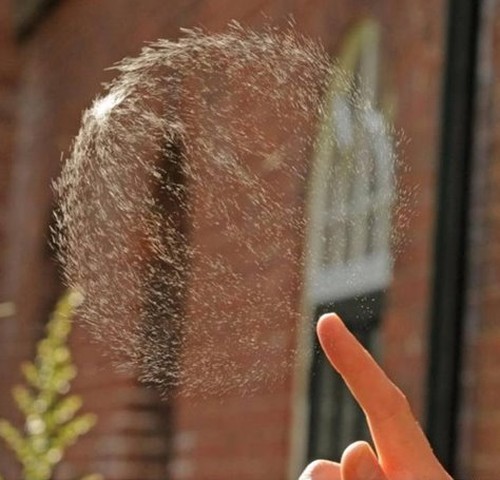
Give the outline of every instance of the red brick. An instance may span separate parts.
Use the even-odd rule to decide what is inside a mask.
[[[8,277],[20,280],[9,288],[22,305],[21,339],[16,343],[19,353],[6,355],[8,371],[16,368],[20,356],[29,356],[42,323],[43,298],[49,298],[51,293],[37,294],[40,284],[56,283],[42,255],[41,243],[34,238],[44,230],[51,196],[46,186],[59,169],[59,150],[67,148],[79,125],[81,112],[111,74],[102,70],[125,55],[137,54],[144,41],[160,36],[179,37],[178,27],[201,24],[219,31],[232,17],[247,24],[261,25],[269,14],[273,23],[282,24],[294,13],[298,30],[322,40],[329,52],[336,53],[346,33],[357,20],[373,15],[382,23],[384,48],[381,57],[384,82],[395,101],[395,119],[398,128],[404,128],[411,142],[406,148],[405,161],[412,169],[400,179],[406,187],[420,186],[409,236],[415,241],[399,253],[383,323],[383,358],[392,376],[401,383],[420,414],[425,392],[426,313],[428,308],[434,202],[443,43],[444,2],[380,0],[376,1],[263,1],[169,2],[168,8],[159,0],[143,2],[111,0],[97,7],[84,0],[58,3],[23,43],[21,51],[0,39],[3,62],[0,68],[0,81],[14,85],[0,103],[8,114],[7,136],[17,128],[32,142],[30,162],[16,166],[27,180],[23,185],[12,184],[22,209],[8,226],[30,260],[29,268],[13,265]],[[85,466],[102,472],[108,480],[164,479],[171,429],[188,439],[169,460],[173,479],[287,479],[292,396],[292,364],[284,369],[284,379],[274,390],[266,384],[256,397],[230,396],[196,405],[181,396],[167,406],[160,403],[158,395],[137,385],[131,376],[112,373],[96,347],[77,328],[72,344],[80,372],[74,389],[84,397],[86,409],[95,411],[101,420],[93,432],[72,450],[58,478],[74,478]],[[296,261],[300,258],[302,240],[293,229],[282,231],[293,256],[279,255],[269,237],[254,237],[268,257],[264,272],[268,282],[259,293],[284,298],[288,309],[296,311],[277,319],[262,317],[259,325],[265,338],[276,336],[279,352],[267,359],[270,364],[289,352],[295,343],[300,296]],[[283,201],[300,206],[307,186],[270,172],[265,179],[279,192]],[[18,61],[23,71],[22,96],[37,99],[16,127],[13,119]],[[248,283],[255,274],[255,260],[231,250],[231,244],[224,252]],[[199,210],[201,230],[196,233],[210,252],[221,250],[221,237],[203,219],[203,209]],[[0,397],[0,414],[12,412],[12,405]],[[253,356],[234,354],[242,369]],[[146,461],[148,450],[166,458]],[[14,376],[9,375],[7,385],[2,376],[0,388],[9,388]],[[196,312],[202,307],[191,299],[190,310]],[[239,309],[249,299],[239,299],[233,307]],[[8,161],[1,160],[2,174],[9,168]],[[223,331],[216,339],[228,342]],[[0,11],[0,26],[5,19],[5,11]],[[7,478],[19,477],[8,470]],[[0,225],[1,238],[7,225]],[[153,430],[155,420],[160,431]],[[307,161],[299,164],[304,171]]]

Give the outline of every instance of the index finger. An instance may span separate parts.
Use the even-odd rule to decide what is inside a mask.
[[[434,456],[426,438],[414,417],[406,399],[399,389],[394,385],[370,355],[349,331],[336,314],[329,314],[321,317],[317,328],[320,342],[330,362],[340,374],[365,413],[382,466],[395,471],[420,471],[423,478],[450,478],[441,476],[444,472]]]

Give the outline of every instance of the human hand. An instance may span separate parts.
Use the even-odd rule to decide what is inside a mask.
[[[336,314],[326,314],[318,322],[317,331],[321,345],[331,364],[340,374],[365,413],[376,450],[376,454],[367,442],[355,442],[344,451],[340,463],[323,460],[317,460],[309,465],[298,480],[451,480],[434,455],[428,442],[412,413],[408,402],[403,394],[389,379],[369,354],[348,330]]]

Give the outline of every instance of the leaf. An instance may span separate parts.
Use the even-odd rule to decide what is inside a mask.
[[[31,414],[35,409],[35,401],[33,397],[27,388],[23,386],[16,386],[13,390],[13,396],[15,400],[17,405],[24,415],[27,416]]]
[[[61,428],[58,435],[55,440],[54,445],[60,448],[65,448],[71,445],[76,441],[78,437],[88,432],[96,423],[96,416],[92,414],[86,414],[72,420]]]
[[[51,431],[71,420],[75,415],[77,411],[81,408],[83,402],[80,396],[76,395],[72,395],[61,399],[52,409],[52,411],[47,416],[46,420],[48,425],[48,429]]]
[[[26,446],[26,441],[19,431],[6,420],[0,420],[0,437],[4,439],[7,444],[16,454],[20,459],[25,454]]]
[[[21,370],[26,380],[30,386],[36,389],[40,387],[40,380],[38,374],[38,370],[32,362],[26,362],[21,365]]]

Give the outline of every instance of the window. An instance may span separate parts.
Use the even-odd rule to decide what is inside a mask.
[[[392,142],[383,116],[377,109],[378,85],[378,31],[373,23],[367,22],[358,27],[348,40],[347,51],[342,57],[344,66],[352,73],[352,81],[339,80],[335,73],[329,94],[330,110],[321,131],[321,136],[311,175],[309,216],[310,220],[309,263],[307,275],[308,290],[307,294],[309,303],[319,303],[385,288],[389,284],[391,276],[390,236],[391,232],[390,212],[393,195],[393,153]]]
[[[347,71],[348,76],[340,75],[338,68],[334,67],[327,99],[329,108],[321,129],[310,177],[308,251],[306,274],[306,301],[308,313],[316,319],[324,312],[334,310],[343,315],[351,329],[368,348],[376,351],[379,320],[383,303],[383,291],[391,282],[392,264],[390,247],[392,202],[394,191],[394,157],[392,140],[383,115],[379,110],[379,28],[373,21],[362,21],[348,36],[340,55],[341,69]],[[309,403],[310,413],[309,458],[334,458],[340,456],[344,448],[353,441],[368,436],[362,414],[338,375],[332,371],[321,354],[316,354],[312,362]]]

